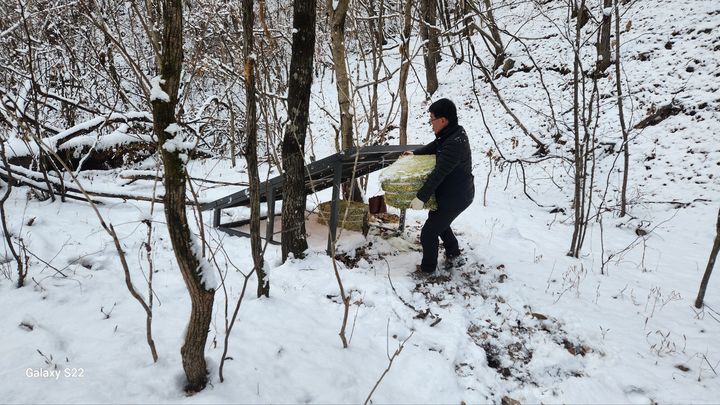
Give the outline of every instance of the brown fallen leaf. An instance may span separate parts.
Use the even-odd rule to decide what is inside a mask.
[[[501,405],[521,405],[521,402],[512,398],[507,396],[503,396],[501,400]]]

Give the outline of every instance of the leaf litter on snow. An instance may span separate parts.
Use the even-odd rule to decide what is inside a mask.
[[[504,394],[522,386],[551,386],[570,377],[584,378],[584,357],[590,355],[601,356],[602,352],[565,330],[561,321],[549,315],[532,311],[532,303],[527,303],[519,310],[508,304],[508,300],[496,287],[508,280],[508,270],[505,264],[489,264],[473,252],[473,246],[463,242],[463,254],[466,260],[461,266],[438,270],[434,275],[411,277],[411,283],[390,283],[398,299],[415,313],[414,318],[423,321],[427,327],[434,327],[442,323],[443,318],[459,311],[465,313],[463,328],[470,342],[483,352],[484,356],[479,358],[459,358],[454,361],[454,370],[460,380],[466,383],[465,389],[472,391],[487,378],[487,371],[491,369],[506,386],[505,390],[488,393],[487,399],[499,402],[503,401]],[[419,233],[418,227],[409,226],[402,235],[398,232],[379,232],[371,228],[371,235],[378,235],[384,240],[399,239],[417,247],[418,241],[408,242],[406,238],[416,237]],[[384,255],[373,248],[378,245],[371,242],[366,246],[358,249],[353,255],[361,255],[370,262],[383,260]],[[357,259],[349,260],[344,254],[340,260],[351,266]],[[403,245],[400,250],[415,251]],[[431,346],[429,350],[443,351]]]

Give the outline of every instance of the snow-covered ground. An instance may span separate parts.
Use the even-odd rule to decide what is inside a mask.
[[[144,310],[128,293],[115,248],[87,203],[38,201],[29,197],[27,188],[17,187],[6,204],[9,225],[33,254],[26,288],[15,289],[12,262],[5,263],[0,281],[0,331],[0,402],[15,403],[358,403],[364,401],[393,359],[390,368],[371,397],[374,403],[499,403],[504,395],[524,403],[716,403],[720,397],[720,274],[711,278],[702,311],[692,307],[713,241],[720,196],[720,112],[718,90],[720,7],[712,1],[635,1],[626,15],[633,25],[623,36],[623,74],[633,95],[625,108],[634,125],[650,110],[676,100],[686,110],[654,126],[632,131],[629,217],[606,212],[601,223],[592,222],[580,259],[568,258],[572,229],[570,166],[557,158],[526,166],[529,193],[538,204],[525,197],[518,165],[501,170],[485,156],[494,145],[485,128],[472,87],[469,64],[453,65],[447,56],[440,67],[441,86],[435,96],[453,98],[473,143],[476,201],[454,224],[468,262],[464,267],[428,280],[409,276],[420,259],[416,241],[426,213],[409,211],[406,231],[398,235],[373,226],[368,236],[344,230],[338,243],[340,275],[352,301],[345,350],[338,335],[342,321],[342,307],[331,258],[325,254],[327,230],[311,212],[307,222],[310,247],[307,257],[281,263],[279,248],[270,244],[265,255],[271,284],[270,298],[255,299],[253,277],[231,336],[223,383],[219,383],[218,368],[223,349],[225,322],[242,290],[243,275],[252,268],[249,240],[214,231],[208,212],[203,218],[210,243],[225,250],[217,255],[226,288],[218,290],[206,353],[212,382],[203,392],[187,398],[182,391],[184,377],[179,353],[189,312],[189,299],[167,238],[161,204],[107,200],[98,210],[118,230],[136,287],[146,296],[146,219],[153,218],[152,249],[155,304],[152,330],[160,360],[154,364],[146,343]],[[534,70],[496,80],[501,92],[531,131],[547,134],[549,107]],[[488,125],[507,158],[530,158],[532,143],[512,123],[484,82],[477,82],[478,96]],[[313,98],[315,150],[319,158],[333,152],[333,134],[320,108],[334,112],[333,84],[315,83],[326,92]],[[539,66],[572,67],[571,54],[559,36],[529,43]],[[411,144],[432,140],[423,92],[411,74]],[[83,172],[82,180],[95,189],[151,194],[152,182],[127,183],[114,172]],[[545,71],[545,78],[560,121],[570,122],[571,76]],[[218,160],[190,162],[191,176],[231,182],[245,179],[245,171]],[[621,144],[616,103],[613,96],[601,102],[600,142]],[[615,208],[622,173],[612,166],[615,155],[598,154],[599,184],[611,179],[606,204]],[[566,15],[558,8],[522,27],[524,37],[541,37],[558,32],[554,25]],[[509,26],[537,13],[532,5],[524,4],[498,11],[498,18]],[[197,183],[205,202],[242,188]],[[517,42],[508,48],[518,65],[532,65]],[[328,190],[308,198],[309,209],[330,198]],[[380,194],[377,172],[370,177],[368,196]],[[613,76],[600,80],[601,94],[612,94]],[[570,143],[553,147],[553,154],[567,156]]]

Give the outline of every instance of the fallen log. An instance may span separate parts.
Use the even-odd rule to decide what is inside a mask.
[[[671,116],[677,115],[684,110],[683,106],[671,103],[660,107],[634,126],[635,129],[642,129],[647,127],[656,125]]]
[[[119,176],[123,180],[131,180],[123,185],[129,185],[139,180],[158,181],[162,182],[164,178],[161,172],[157,176],[155,171],[126,170],[120,173]],[[246,182],[229,182],[204,178],[192,177],[188,177],[188,179],[200,184],[205,183],[229,186],[242,186],[246,187],[250,184]]]
[[[44,128],[51,135],[40,139],[44,150],[56,153],[73,171],[82,165],[82,169],[97,170],[116,168],[124,164],[138,162],[155,153],[157,146],[152,134],[152,115],[148,112],[112,113],[95,117],[66,129]],[[14,139],[6,140],[9,163],[29,168],[40,156],[41,145],[30,140]],[[46,166],[64,166],[59,164],[45,161]]]
[[[140,162],[156,152],[156,144],[150,139],[136,138],[127,142],[108,147],[95,145],[78,145],[68,142],[56,150],[57,154],[70,169],[77,170],[81,165],[83,170],[107,170],[121,167],[125,165]],[[39,158],[39,148],[35,145],[30,145],[23,148],[19,153],[11,154],[8,158],[9,163],[29,169]],[[46,165],[52,167],[53,165],[46,161]],[[63,166],[55,161],[57,167]],[[51,157],[45,156],[47,161]]]
[[[19,166],[9,165],[12,172],[12,180],[21,185],[25,185],[44,192],[49,192],[42,173],[36,172]],[[93,197],[97,197],[127,200],[142,201],[160,203],[164,202],[162,194],[154,198],[151,196],[135,195],[127,193],[118,193],[99,191],[83,186],[87,194]],[[64,196],[76,200],[87,201],[79,188],[72,187],[70,182],[64,181]],[[55,176],[48,174],[47,178],[52,185],[58,188],[51,191],[60,194],[58,189],[62,183],[60,179]],[[7,167],[0,166],[0,177],[7,181],[9,180],[8,171]],[[187,199],[186,205],[195,205],[194,201]],[[98,203],[98,201],[92,201]]]

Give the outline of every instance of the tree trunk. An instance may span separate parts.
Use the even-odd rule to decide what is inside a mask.
[[[243,35],[245,64],[244,65],[244,75],[246,94],[245,134],[246,138],[245,153],[249,176],[250,206],[250,230],[251,248],[254,266],[257,277],[257,297],[265,296],[269,297],[270,286],[263,268],[264,264],[260,232],[260,191],[259,186],[260,182],[258,166],[256,97],[256,85],[253,29],[254,23],[254,0],[243,0]],[[274,201],[268,201],[267,204],[274,204]]]
[[[400,45],[401,65],[399,81],[399,94],[401,107],[400,128],[399,142],[401,146],[407,144],[407,127],[409,111],[407,92],[407,80],[410,68],[410,37],[412,26],[412,0],[405,0],[403,7],[403,22],[402,41]]]
[[[338,5],[333,9],[333,0],[327,0],[327,6],[331,21],[331,50],[333,62],[335,67],[336,85],[338,96],[338,101],[341,115],[340,119],[341,129],[342,149],[354,147],[353,134],[351,104],[351,96],[346,58],[345,35],[345,28],[346,18],[350,0],[344,0],[334,1]]]
[[[710,275],[714,266],[717,257],[720,250],[720,211],[719,209],[716,225],[716,234],[713,246],[700,287],[698,295],[695,302],[695,307],[700,309],[703,305],[703,302],[707,286],[709,281]]]
[[[597,73],[603,72],[610,66],[611,52],[611,43],[610,45],[612,13],[605,11],[610,9],[613,5],[613,0],[603,0],[603,16],[599,32],[599,39],[597,45]]]
[[[204,352],[211,319],[214,296],[214,288],[203,284],[201,272],[200,259],[196,255],[187,219],[185,202],[186,184],[184,163],[179,154],[183,151],[160,147],[165,176],[165,213],[168,231],[177,262],[191,298],[191,312],[184,343],[181,349],[182,361],[187,380],[186,392],[199,392],[207,385],[208,375]],[[159,62],[160,66],[159,70],[162,80],[159,85],[168,96],[151,99],[153,114],[153,122],[154,132],[161,146],[180,134],[166,131],[169,126],[176,123],[175,115],[183,58],[183,7],[182,0],[164,0],[162,10],[163,26],[162,49]]]
[[[462,37],[461,31],[457,31],[451,18],[450,8],[448,4],[447,0],[438,0],[438,10],[439,18],[443,28],[444,32],[450,32],[454,31],[458,33],[460,40]],[[456,52],[454,44],[455,40],[450,40],[447,45],[452,57],[452,61],[461,61]],[[454,4],[456,9],[463,6],[461,4],[458,3]]]
[[[331,49],[332,57],[335,68],[336,85],[338,96],[338,101],[341,115],[340,120],[341,148],[344,150],[355,146],[353,131],[352,97],[346,60],[345,33],[345,27],[347,14],[350,0],[341,0],[337,1],[337,6],[333,10],[333,0],[327,0],[327,8],[330,15],[331,25]],[[343,193],[345,198],[362,201],[362,196],[356,182],[348,182],[343,185]]]
[[[373,133],[380,130],[380,123],[378,109],[378,91],[380,76],[381,67],[385,66],[383,59],[383,47],[386,42],[384,33],[385,25],[385,15],[384,11],[385,7],[385,0],[380,0],[378,6],[378,13],[375,12],[375,1],[371,0],[368,5],[369,23],[370,32],[375,34],[371,49],[372,51],[373,80],[370,104],[370,113],[368,119],[368,126],[367,139],[370,140]],[[381,135],[380,142],[384,142],[384,134]],[[374,22],[377,17],[377,23]]]
[[[616,53],[615,70],[616,87],[619,116],[623,139],[623,152],[624,156],[623,169],[623,179],[621,187],[621,206],[620,217],[626,216],[627,202],[627,192],[629,168],[629,135],[624,116],[623,99],[620,65],[620,20],[619,7],[616,0],[615,1],[615,32],[616,36],[615,53]]]
[[[504,48],[498,27],[495,20],[491,0],[484,0],[488,22],[488,27],[490,30],[491,37],[493,38],[493,42],[495,61],[493,67],[494,72],[498,67],[502,66],[505,61],[505,53]]]
[[[12,171],[6,157],[6,152],[5,145],[6,139],[2,139],[0,142],[0,158],[6,170],[7,175],[6,180],[6,188],[5,193],[0,199],[0,221],[2,224],[2,231],[7,247],[6,249],[10,251],[17,265],[17,269],[18,279],[16,284],[17,288],[22,288],[27,274],[26,266],[24,266],[22,258],[13,245],[13,241],[12,234],[8,227],[6,219],[5,204],[12,192],[12,187],[15,182]]]
[[[575,182],[573,207],[574,211],[574,229],[572,237],[571,247],[568,255],[577,258],[581,249],[583,229],[585,225],[584,216],[585,180],[586,182],[584,145],[581,140],[580,125],[580,117],[583,113],[580,109],[580,68],[581,70],[579,57],[581,41],[581,24],[579,19],[577,19],[575,29],[573,81],[573,119],[574,145],[574,163],[575,169],[574,178]],[[581,10],[584,6],[586,0],[582,0]]]
[[[584,27],[585,25],[590,19],[591,14],[584,1],[583,0],[581,5],[577,5],[577,0],[573,0],[570,2],[571,14],[571,18],[577,18],[577,24],[579,24],[580,28]]]
[[[427,91],[431,96],[438,89],[437,65],[440,60],[440,49],[438,37],[438,29],[436,28],[437,12],[436,0],[421,0],[421,20],[420,31],[422,39],[425,43],[423,49],[426,72]]]
[[[294,28],[288,90],[288,121],[282,145],[282,155],[284,178],[282,217],[282,260],[285,261],[291,252],[296,257],[302,257],[308,246],[305,229],[305,213],[306,199],[304,183],[304,153],[305,139],[308,122],[309,101],[312,82],[312,71],[315,42],[316,0],[294,0],[293,21]]]

